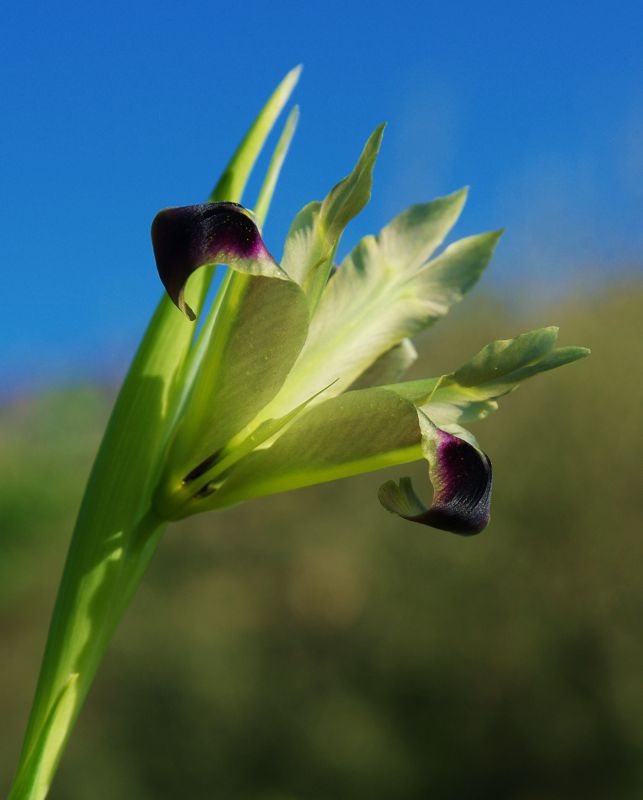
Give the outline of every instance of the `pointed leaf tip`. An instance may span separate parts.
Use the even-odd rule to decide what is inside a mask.
[[[297,127],[300,115],[299,105],[294,105],[288,116],[274,151],[254,210],[256,219],[259,225],[263,226],[282,168]]]
[[[303,64],[298,64],[286,73],[286,74],[277,88],[277,92],[281,91],[290,95],[297,84],[301,75],[303,68]]]
[[[426,508],[414,491],[409,477],[401,479],[399,485],[392,481],[386,483],[379,489],[379,500],[386,509],[408,520],[461,535],[471,535],[479,533],[487,526],[490,516],[490,502],[492,483],[492,468],[490,459],[471,444],[438,428],[425,415],[419,414],[423,435],[423,449],[429,464],[429,476],[434,489],[434,497],[430,507]]]
[[[237,203],[219,202],[180,207],[167,208],[158,213],[153,222],[151,231],[153,247],[159,276],[172,301],[191,320],[195,320],[195,314],[184,299],[184,289],[190,275],[202,266],[223,263],[241,271],[273,277],[286,277],[267,250],[258,229],[249,212]]]

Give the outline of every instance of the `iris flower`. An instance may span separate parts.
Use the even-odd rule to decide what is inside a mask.
[[[269,494],[425,459],[434,497],[427,509],[406,478],[384,484],[378,492],[382,506],[406,519],[461,534],[476,534],[488,524],[492,464],[466,426],[495,411],[499,399],[532,375],[584,357],[586,348],[555,346],[557,329],[546,328],[489,344],[463,366],[449,374],[404,382],[402,377],[417,356],[410,339],[443,317],[477,282],[491,257],[500,233],[486,233],[462,239],[440,249],[466,202],[466,190],[405,210],[375,236],[366,236],[336,269],[336,253],[344,229],[368,202],[383,126],[370,136],[353,171],[322,200],[305,206],[293,220],[280,262],[269,253],[260,233],[297,121],[297,108],[290,114],[277,144],[253,213],[239,205],[248,176],[270,131],[293,90],[299,73],[296,69],[285,78],[256,119],[206,203],[160,211],[152,224],[152,239],[159,275],[166,291],[148,327],[117,400],[88,483],[65,566],[34,701],[10,800],[44,800],[60,757],[109,642],[160,541],[168,522]],[[210,311],[203,307],[217,264],[226,267]]]
[[[585,356],[585,348],[555,348],[557,329],[549,327],[488,345],[469,362],[451,374],[404,382],[400,380],[417,355],[410,338],[436,322],[476,284],[491,257],[500,232],[485,233],[459,240],[435,254],[463,210],[466,190],[406,209],[375,236],[366,236],[336,269],[332,265],[344,226],[362,209],[371,192],[371,174],[384,130],[380,126],[369,139],[352,173],[335,187],[323,201],[309,204],[296,217],[288,235],[281,264],[268,251],[252,213],[236,203],[218,202],[161,210],[152,224],[152,237],[159,275],[172,301],[192,321],[196,316],[184,298],[187,281],[199,268],[224,263],[232,271],[223,285],[208,336],[172,439],[154,502],[159,515],[171,520],[249,499],[425,458],[433,491],[433,502],[427,509],[415,493],[408,478],[382,485],[378,496],[385,508],[409,520],[461,534],[479,533],[488,524],[492,477],[491,462],[464,424],[481,419],[497,408],[497,400],[530,376]]]

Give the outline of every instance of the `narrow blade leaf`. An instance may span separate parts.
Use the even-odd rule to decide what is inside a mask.
[[[78,674],[74,673],[67,677],[52,705],[41,729],[40,734],[24,764],[18,780],[12,788],[11,798],[23,800],[44,800],[48,793],[61,753],[62,746],[67,738],[75,713]]]
[[[277,87],[255,120],[237,149],[210,195],[209,201],[219,201],[226,200],[240,203],[247,180],[269,134],[291,95],[299,79],[302,69],[300,64],[289,72]]]
[[[273,153],[254,211],[255,217],[260,227],[263,227],[278,180],[296,130],[299,118],[299,109],[296,105],[290,113],[285,123],[284,128]]]

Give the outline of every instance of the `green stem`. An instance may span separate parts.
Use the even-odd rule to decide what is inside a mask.
[[[57,765],[107,646],[151,559],[166,524],[150,513],[145,514],[130,530],[114,530],[108,515],[96,520],[92,529],[88,530],[91,520],[82,509],[72,540],[56,603],[33,705],[18,768],[9,800],[43,800],[46,796]]]

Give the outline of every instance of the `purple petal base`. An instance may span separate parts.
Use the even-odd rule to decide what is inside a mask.
[[[434,487],[434,495],[432,505],[417,521],[441,529],[462,534],[473,534],[481,532],[488,524],[490,517],[490,501],[492,485],[492,465],[487,455],[479,451],[469,443],[441,430],[438,434],[438,443],[436,451],[436,464],[429,470]]]
[[[380,488],[379,497],[384,507],[408,520],[443,530],[463,535],[479,534],[487,525],[490,518],[490,502],[492,483],[492,466],[489,458],[467,442],[434,427],[434,452],[429,464],[429,475],[434,488],[433,502],[429,509],[424,506],[414,491],[410,479],[404,477],[398,485],[391,480]]]

